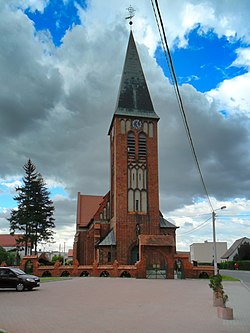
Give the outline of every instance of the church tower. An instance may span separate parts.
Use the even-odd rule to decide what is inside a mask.
[[[151,276],[157,270],[161,271],[162,276],[172,278],[174,269],[174,263],[176,252],[175,232],[177,227],[163,218],[159,208],[158,163],[158,124],[159,118],[154,109],[138,54],[133,35],[131,30],[129,39],[116,107],[108,133],[110,137],[110,191],[104,196],[93,196],[78,194],[76,232],[74,246],[74,259],[77,259],[80,265],[109,265],[115,262],[121,265],[135,265],[138,261],[145,272],[144,276]]]
[[[135,43],[133,35],[131,30],[119,91],[117,105],[114,113],[109,132],[110,138],[110,149],[111,159],[110,163],[111,183],[110,199],[111,215],[111,228],[114,229],[116,241],[116,257],[119,263],[123,264],[130,263],[134,263],[139,258],[139,235],[159,235],[160,225],[159,202],[158,171],[158,140],[157,125],[159,118],[155,112],[146,82]]]

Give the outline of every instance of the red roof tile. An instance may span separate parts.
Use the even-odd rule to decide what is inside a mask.
[[[81,227],[86,227],[98,209],[103,200],[103,196],[86,195],[82,195],[78,192],[78,197],[77,218],[77,225]]]
[[[0,246],[5,247],[15,247],[17,244],[16,240],[22,236],[23,235],[14,235],[4,234],[0,234]]]

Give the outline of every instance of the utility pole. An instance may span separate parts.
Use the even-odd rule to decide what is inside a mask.
[[[216,214],[214,210],[212,213],[212,217],[213,233],[213,238],[214,254],[214,275],[217,275],[218,271],[217,256],[216,238],[215,225],[215,220]]]
[[[216,220],[216,214],[214,209],[212,212],[212,217],[213,233],[213,238],[214,254],[214,275],[216,275],[218,274],[218,270],[217,255],[216,238],[215,224]],[[226,206],[223,206],[217,209],[215,210],[221,210],[226,208]]]

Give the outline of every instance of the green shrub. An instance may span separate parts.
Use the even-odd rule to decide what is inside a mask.
[[[237,261],[237,262],[239,266],[238,268],[239,270],[243,270],[250,271],[250,260],[241,260]],[[228,261],[224,262],[221,262],[220,265],[220,269],[227,269],[234,270],[234,266],[236,261]]]

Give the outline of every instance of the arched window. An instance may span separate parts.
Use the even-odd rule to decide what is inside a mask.
[[[133,132],[129,132],[127,138],[127,145],[128,153],[128,157],[133,158],[135,158],[135,136]]]
[[[122,119],[120,122],[120,130],[121,134],[125,134],[125,120]]]
[[[146,135],[144,133],[140,133],[139,135],[138,142],[138,155],[139,159],[146,159],[147,155],[147,146]]]
[[[143,190],[142,192],[141,190],[141,210],[142,212],[147,213],[147,192]]]
[[[134,210],[134,191],[130,189],[128,192],[128,210],[129,212],[133,212]]]
[[[141,212],[141,201],[140,192],[141,191],[137,190],[135,192],[135,211],[137,212]]]
[[[149,137],[151,137],[152,138],[154,133],[153,132],[153,123],[150,122],[149,125]]]

